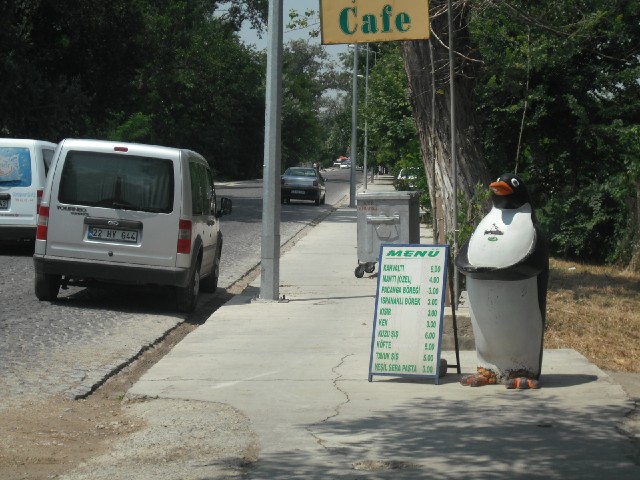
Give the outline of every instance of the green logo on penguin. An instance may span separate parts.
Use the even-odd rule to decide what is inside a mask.
[[[491,242],[494,242],[498,241],[498,237],[494,236],[490,236],[492,237],[488,237],[487,240]]]

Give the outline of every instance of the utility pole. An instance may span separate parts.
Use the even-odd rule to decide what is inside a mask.
[[[268,18],[269,34],[267,54],[264,163],[263,168],[263,206],[261,256],[261,278],[259,299],[277,301],[279,296],[280,225],[280,215],[281,211],[280,196],[281,144],[282,79],[282,51],[283,29],[282,25],[283,5],[283,0],[269,0],[269,14]]]
[[[356,190],[355,173],[357,154],[357,101],[358,97],[357,86],[358,56],[358,44],[355,42],[353,50],[354,57],[353,62],[352,109],[352,131],[351,148],[350,161],[351,165],[350,174],[350,207],[355,209],[356,203]]]
[[[448,0],[448,19],[449,41],[450,107],[451,164],[452,173],[453,193],[453,257],[456,258],[458,251],[458,206],[457,202],[458,190],[457,165],[456,156],[456,132],[455,97],[454,74],[454,45],[453,16],[451,0]],[[455,267],[453,270],[454,275],[454,284],[452,304],[457,308],[459,299],[459,288],[458,271]]]
[[[364,143],[363,173],[363,187],[365,191],[367,188],[367,182],[368,160],[368,90],[369,68],[369,43],[366,44],[366,60],[365,83],[365,120]]]

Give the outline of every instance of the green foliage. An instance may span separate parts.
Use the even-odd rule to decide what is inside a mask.
[[[151,142],[189,148],[200,152],[212,162],[217,171],[226,176],[238,178],[254,178],[261,174],[264,122],[264,65],[262,57],[242,44],[227,23],[210,15],[212,1],[166,0],[162,2],[149,2],[145,9],[147,63],[135,80],[141,92],[139,110],[153,116]]]
[[[284,51],[283,68],[283,100],[282,149],[282,168],[303,163],[322,163],[323,158],[320,153],[320,147],[322,143],[322,134],[321,121],[318,112],[322,103],[322,98],[330,83],[327,79],[325,70],[328,56],[324,49],[320,46],[314,46],[303,40],[297,40],[288,43]]]
[[[136,112],[131,115],[125,120],[113,128],[110,132],[105,135],[107,139],[116,141],[118,140],[122,141],[143,143],[148,142],[151,137],[152,129],[153,117],[140,112]]]
[[[369,74],[369,93],[366,110],[364,106],[364,98],[360,101],[368,124],[369,140],[369,148],[376,165],[386,165],[390,170],[398,170],[400,165],[413,166],[419,166],[423,171],[414,117],[409,99],[408,84],[398,43],[376,44],[375,56],[370,53],[370,61],[373,56],[372,68]]]
[[[35,137],[57,141],[66,136],[89,135],[109,112],[126,110],[131,98],[135,97],[130,75],[140,67],[144,53],[140,47],[140,33],[143,29],[141,14],[134,3],[123,0],[108,2],[93,0],[68,0],[55,2],[34,0],[26,0],[18,2],[2,2],[0,14],[0,129],[1,135],[17,137]]]
[[[476,184],[472,198],[468,201],[466,200],[463,192],[458,191],[458,245],[464,245],[471,237],[475,229],[487,212],[491,193],[487,187],[481,184]],[[448,238],[449,245],[453,245],[453,235],[449,233]]]
[[[266,13],[267,0],[244,0],[240,2],[209,0],[139,0],[133,1],[64,0],[56,1],[25,0],[18,2],[2,2],[0,14],[0,111],[0,134],[6,136],[44,138],[56,141],[69,136],[122,139],[191,148],[205,154],[222,174],[239,178],[261,176],[264,123],[264,58],[241,43],[236,33],[242,20],[246,19],[258,24]],[[223,17],[211,15],[221,2],[229,6]]]
[[[522,0],[494,3],[474,11],[471,30],[484,62],[477,89],[483,146],[490,169],[497,173],[517,168],[527,183],[537,186],[532,193],[534,204],[541,206],[540,223],[550,239],[553,254],[575,257],[585,260],[604,260],[625,259],[618,238],[628,236],[629,198],[635,195],[635,181],[638,177],[640,138],[637,134],[640,121],[640,59],[638,47],[640,43],[640,4],[636,2],[611,2],[606,0],[529,2]],[[520,158],[516,159],[523,112],[524,118]]]
[[[617,182],[607,182],[601,184],[593,183],[575,193],[571,192],[562,192],[553,196],[539,212],[538,217],[541,224],[548,235],[548,239],[551,249],[568,258],[581,259],[588,259],[594,261],[613,261],[617,241],[625,227],[626,211],[622,206],[617,191]]]

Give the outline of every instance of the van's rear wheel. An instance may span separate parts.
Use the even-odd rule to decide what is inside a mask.
[[[40,273],[36,272],[35,277],[35,294],[39,301],[52,301],[56,299],[58,295],[60,287],[60,276]]]
[[[192,272],[191,277],[188,283],[185,287],[178,287],[176,291],[176,298],[177,308],[179,312],[187,313],[191,313],[195,310],[200,286],[200,264],[198,263]]]
[[[201,288],[203,292],[210,293],[215,293],[217,289],[220,269],[221,253],[221,243],[220,240],[218,245],[216,255],[212,269],[211,274],[207,277],[201,282]]]

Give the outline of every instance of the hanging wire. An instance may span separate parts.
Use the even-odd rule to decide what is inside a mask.
[[[515,160],[515,164],[514,173],[518,174],[519,159],[523,132],[525,119],[528,105],[529,86],[530,74],[530,28],[528,28],[527,39],[527,71],[525,91],[525,98],[520,128]]]

